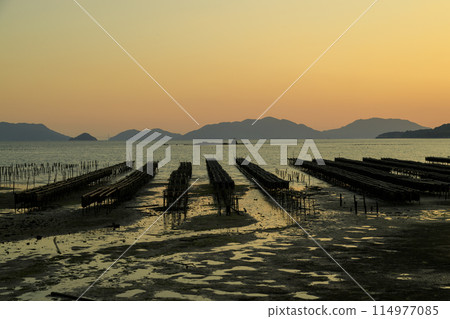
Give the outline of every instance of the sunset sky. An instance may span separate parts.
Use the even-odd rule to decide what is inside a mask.
[[[78,0],[196,119],[202,125],[257,117],[358,17],[374,0],[286,0],[282,1],[248,0],[179,0]],[[71,0],[0,0],[0,121],[43,123],[52,129],[71,136],[87,131],[97,137],[106,138],[126,129],[161,128],[180,133],[199,128],[96,24]],[[408,119],[422,125],[434,127],[450,121],[450,0],[381,0],[265,115],[292,120],[320,130],[339,127],[359,118],[379,117]]]

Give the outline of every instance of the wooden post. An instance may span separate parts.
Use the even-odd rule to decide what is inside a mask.
[[[342,194],[340,194],[340,206],[341,208],[343,203],[342,202]]]
[[[363,195],[363,199],[364,209],[365,214],[367,215],[367,208],[366,204],[365,195]]]
[[[356,195],[354,195],[354,200],[355,214],[356,216],[358,214],[357,205]]]

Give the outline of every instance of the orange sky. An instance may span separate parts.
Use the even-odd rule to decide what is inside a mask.
[[[257,118],[347,27],[373,1],[359,0],[220,1],[212,0],[192,1],[98,0],[78,0],[202,125],[211,123]],[[199,127],[167,97],[71,0],[0,0],[0,121],[44,123],[51,128],[70,136],[86,131],[102,139],[129,128],[159,127],[176,132],[186,132]],[[266,115],[288,119],[320,130],[339,127],[359,118],[378,117],[403,118],[433,127],[450,121],[450,0],[382,0],[330,50]]]

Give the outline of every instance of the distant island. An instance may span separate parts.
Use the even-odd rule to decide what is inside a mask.
[[[211,139],[243,139],[265,139],[276,138],[303,139],[307,138],[320,139],[372,139],[389,132],[401,132],[421,130],[431,129],[405,119],[386,119],[380,118],[360,119],[342,127],[335,129],[319,131],[305,125],[296,123],[289,120],[267,117],[260,120],[253,125],[254,119],[248,119],[241,121],[207,124],[200,128],[184,134],[173,133],[159,128],[151,130],[170,137],[174,140]],[[0,122],[0,141],[96,141],[97,139],[88,133],[84,133],[76,137],[72,138],[54,131],[41,124],[13,123]],[[136,129],[132,129],[121,132],[108,140],[110,141],[125,141],[141,131]]]
[[[428,129],[428,128],[407,120],[399,119],[390,119],[374,118],[357,120],[343,127],[336,129],[321,131],[311,128],[303,124],[299,124],[285,119],[279,119],[271,117],[267,117],[260,120],[253,126],[254,119],[247,119],[242,121],[226,122],[205,125],[199,129],[189,132],[183,135],[158,129],[153,130],[172,137],[174,140],[211,139],[225,139],[240,138],[255,139],[264,138],[268,139],[273,138],[292,138],[301,139],[305,138],[328,139],[368,139],[375,138],[380,134],[394,130],[407,131],[407,130]],[[126,130],[109,139],[111,141],[125,141],[140,131],[136,130]]]
[[[97,139],[91,135],[87,133],[83,133],[73,138],[68,139],[70,140],[68,141],[97,141]]]
[[[48,128],[44,124],[21,123],[14,123],[0,122],[0,141],[67,141],[70,137],[59,133]]]
[[[132,137],[141,131],[136,129],[135,129],[131,129],[122,132],[110,138],[109,137],[109,141],[125,141]],[[158,132],[164,135],[172,137],[175,140],[181,140],[183,135],[166,131],[158,128],[156,129],[152,129],[153,132]]]
[[[381,134],[376,137],[380,139],[385,138],[450,138],[450,123],[439,126],[433,129],[424,129],[411,131],[401,132],[389,132]]]
[[[408,120],[396,119],[370,118],[372,119],[360,119],[340,128],[324,131],[324,138],[343,139],[352,139],[356,138],[363,139],[372,139],[383,133],[391,131],[405,131],[412,130],[429,129],[429,127],[425,127]]]

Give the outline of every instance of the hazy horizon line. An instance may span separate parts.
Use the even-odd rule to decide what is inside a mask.
[[[320,129],[316,129],[306,124],[283,118],[278,118],[274,116],[267,116],[259,120],[261,121],[267,119],[274,119],[282,121],[288,121],[297,125],[303,125],[316,131],[321,132],[325,132],[331,130],[342,128],[351,124],[357,121],[364,120],[380,119],[383,120],[401,120],[416,124],[425,128],[435,128],[433,127],[429,127],[405,118],[399,118],[389,117],[387,118],[375,116],[366,118],[359,118],[342,125],[333,128],[321,130]],[[76,137],[82,134],[87,133],[95,137],[99,140],[106,140],[128,130],[140,130],[137,128],[133,128],[123,129],[113,134],[104,135],[97,137],[87,131],[80,132],[73,136],[71,135],[55,129],[53,129],[44,123],[24,122],[13,122],[1,121],[0,123],[17,124],[28,124],[43,125],[49,129],[54,131],[60,134],[65,135],[69,137]],[[241,123],[246,121],[250,122],[256,120],[248,118],[243,120],[228,121],[224,121],[213,123],[208,123],[203,125],[199,128],[193,130],[189,130],[183,133],[174,132],[160,127],[155,127],[151,129],[155,130],[163,130],[173,134],[184,135],[202,128],[209,125],[215,125],[229,123]],[[445,124],[445,121],[439,125],[435,126],[436,127]]]

